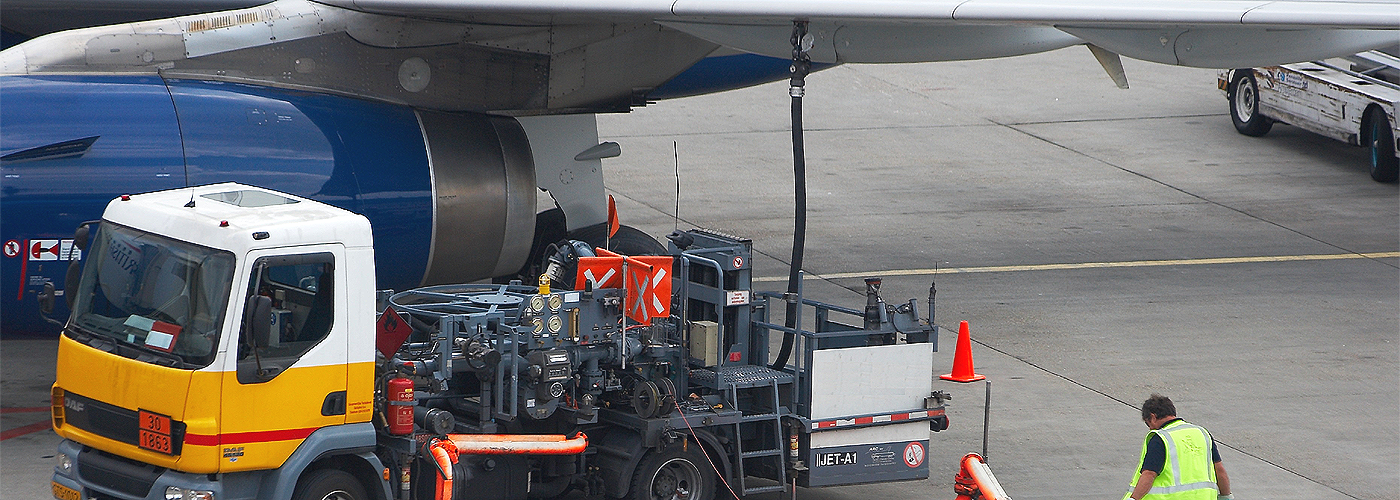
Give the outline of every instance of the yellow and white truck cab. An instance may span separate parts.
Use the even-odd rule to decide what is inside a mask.
[[[370,225],[364,217],[327,205],[249,186],[221,184],[118,198],[108,205],[77,291],[70,291],[75,309],[60,340],[53,412],[54,429],[63,439],[59,473],[54,476],[55,496],[76,498],[75,466],[88,475],[114,478],[93,493],[171,499],[166,490],[193,492],[258,488],[239,484],[239,471],[261,471],[311,463],[319,449],[373,448],[376,435],[371,421],[374,367],[373,351],[350,346],[374,344],[374,266]],[[269,328],[245,328],[245,319],[270,318]]]

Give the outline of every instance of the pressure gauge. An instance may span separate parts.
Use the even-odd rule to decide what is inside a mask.
[[[545,304],[545,300],[543,296],[539,295],[536,295],[531,298],[530,303],[530,307],[531,311],[535,312],[539,312],[543,311]]]
[[[544,321],[540,318],[533,318],[533,331],[536,336],[540,335],[544,328]]]
[[[561,294],[552,294],[549,298],[549,306],[552,311],[558,312],[562,306],[563,300]]]
[[[558,316],[551,316],[548,320],[548,327],[549,331],[553,334],[557,334],[562,327],[562,319]]]

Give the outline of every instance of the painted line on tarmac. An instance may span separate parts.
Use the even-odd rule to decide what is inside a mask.
[[[46,421],[36,423],[0,432],[0,441],[2,441],[36,432],[52,429],[52,422]]]
[[[1265,256],[1187,259],[1074,263],[1027,265],[911,269],[823,274],[807,274],[804,279],[817,280],[826,280],[852,278],[933,275],[983,273],[1093,269],[1204,265],[1312,261],[1395,258],[1400,256],[1400,252],[1374,252],[1364,253]],[[788,277],[761,277],[753,278],[753,282],[777,282],[786,281]]]

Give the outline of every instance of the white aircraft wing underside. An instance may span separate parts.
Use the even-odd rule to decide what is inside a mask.
[[[871,21],[811,21],[809,29],[814,38],[814,45],[809,54],[812,60],[819,63],[886,63],[984,59],[1048,51],[1082,43],[1080,38],[1050,26],[974,25],[950,25],[933,27],[907,24],[882,24]],[[749,52],[782,58],[790,58],[792,49],[790,42],[791,23],[737,25],[706,22],[660,21],[662,25],[708,41]]]
[[[1114,76],[1117,54],[1160,63],[1213,68],[1254,67],[1344,55],[1400,42],[1400,0],[1283,0],[1148,0],[1132,2],[1097,0],[428,0],[282,0],[254,7],[51,33],[0,52],[0,74],[33,74],[55,72],[147,72],[179,77],[226,80],[346,94],[431,109],[519,114],[618,111],[644,101],[645,95],[721,47],[786,59],[792,55],[793,22],[807,21],[813,40],[810,58],[817,63],[889,63],[979,59],[1031,54],[1086,42]]]
[[[657,20],[689,20],[722,19],[732,23],[802,19],[905,21],[920,23],[1066,24],[1103,27],[1134,25],[1228,25],[1395,29],[1400,26],[1400,3],[1383,0],[1140,0],[1128,3],[1117,0],[1072,0],[1050,1],[1016,0],[604,0],[582,1],[541,0],[326,0],[321,2],[367,12],[400,15],[427,15],[447,18],[488,14],[613,17],[618,16],[645,17]]]
[[[991,58],[1032,53],[1088,42],[1129,57],[1167,64],[1217,68],[1267,65],[1341,55],[1400,41],[1400,2],[1339,0],[1260,1],[1256,0],[1153,0],[1130,2],[1107,0],[1036,1],[1024,0],[612,0],[582,2],[542,0],[322,0],[329,4],[371,13],[489,22],[498,16],[517,22],[561,23],[619,19],[647,19],[714,43],[774,57],[787,57],[792,51],[787,37],[793,20],[811,21],[816,44],[811,54],[813,61],[831,63],[911,62]]]

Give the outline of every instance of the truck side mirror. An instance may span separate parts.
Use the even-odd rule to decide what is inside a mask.
[[[91,225],[98,221],[88,221],[79,225],[75,230],[73,241],[74,247],[84,254],[86,253],[89,245],[89,241]],[[65,291],[76,291],[80,278],[82,267],[82,260],[76,259],[72,259],[66,271],[65,280]],[[73,308],[77,295],[73,293],[65,293],[65,301],[70,310]]]
[[[256,349],[260,346],[264,346],[269,344],[271,328],[271,297],[259,295],[251,295],[245,308],[244,325],[245,333],[248,337],[251,348]]]
[[[76,228],[73,239],[73,245],[81,251],[86,252],[89,244],[90,226],[91,222],[85,222]]]
[[[276,375],[277,369],[265,369],[259,353],[259,347],[269,345],[272,321],[271,304],[271,297],[256,295],[250,295],[245,306],[241,339],[251,352],[246,352],[240,347],[239,362],[237,369],[237,378],[240,383],[246,384],[266,382]],[[246,363],[248,354],[252,356],[252,363]]]

